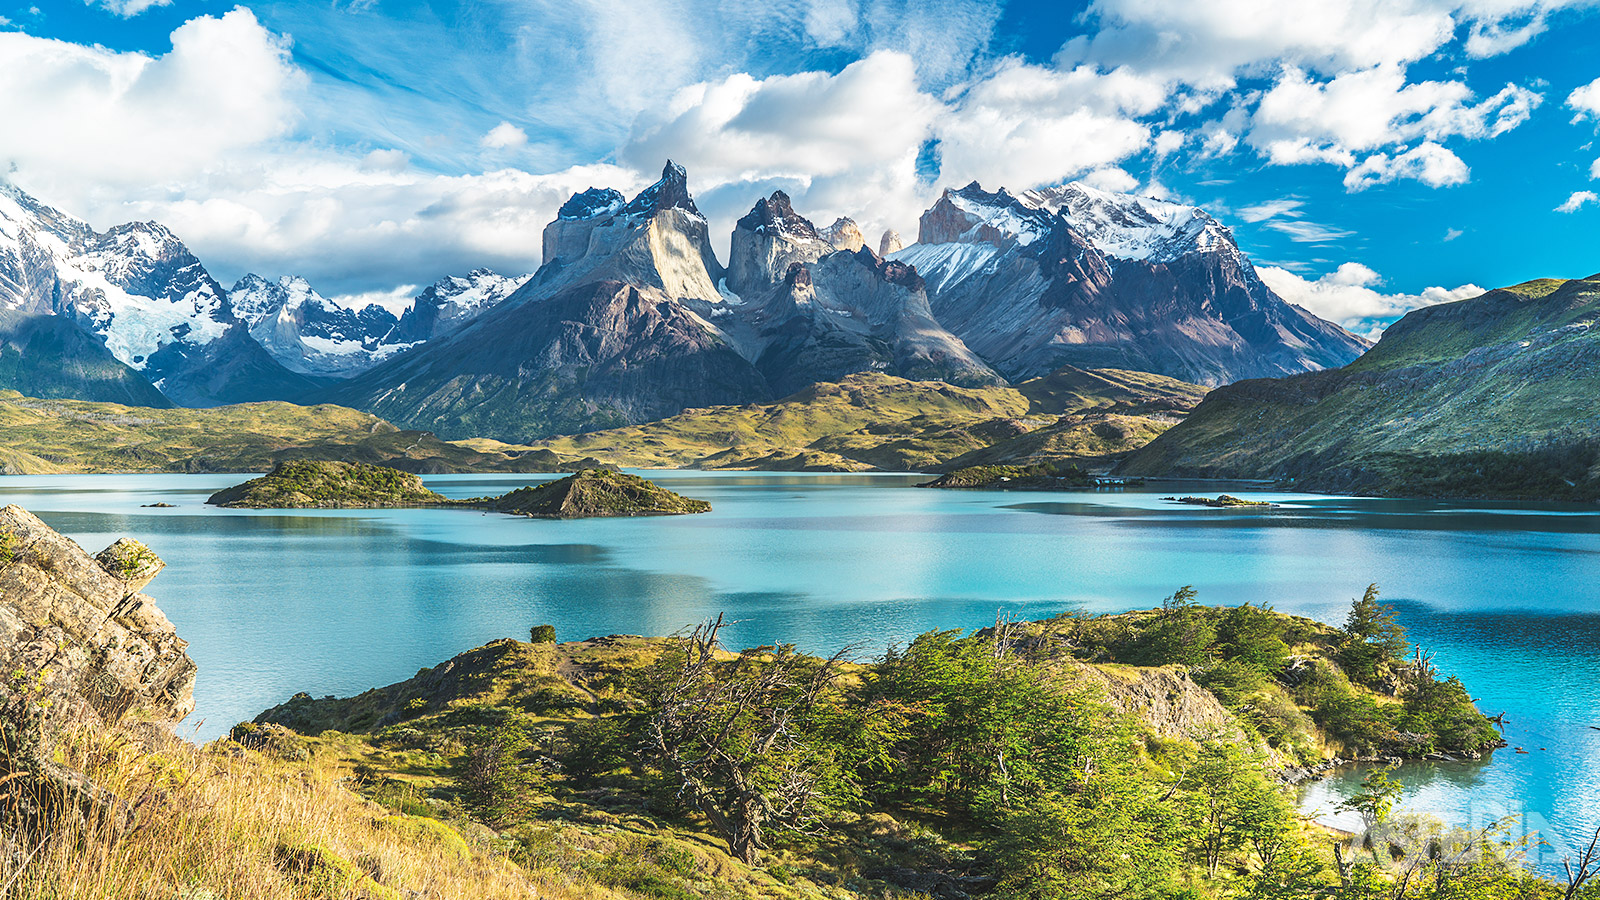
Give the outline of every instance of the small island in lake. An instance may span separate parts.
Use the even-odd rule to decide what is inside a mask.
[[[1012,490],[1045,490],[1091,486],[1094,482],[1092,476],[1074,464],[1040,463],[1026,466],[1006,465],[984,465],[959,468],[917,486],[931,488],[1003,489]]]
[[[711,511],[711,504],[705,501],[687,498],[659,486],[641,477],[606,469],[589,469],[553,482],[521,488],[483,504],[485,508],[517,515],[545,518],[574,518],[693,514]]]
[[[1222,494],[1215,498],[1189,496],[1179,497],[1163,497],[1164,501],[1215,508],[1244,508],[1248,507],[1259,508],[1273,507],[1278,505],[1267,501],[1251,501],[1225,494]]]
[[[602,468],[585,469],[556,481],[520,488],[502,496],[454,500],[427,489],[418,475],[376,465],[330,461],[294,461],[278,464],[268,474],[213,494],[207,503],[226,508],[277,509],[318,509],[448,507],[474,508],[539,518],[578,518],[692,514],[711,511],[710,503],[681,496],[642,478]]]

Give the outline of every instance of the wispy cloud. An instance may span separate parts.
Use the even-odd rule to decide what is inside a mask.
[[[1264,227],[1286,234],[1293,241],[1299,243],[1320,243],[1340,240],[1353,236],[1355,232],[1306,221],[1269,221]]]
[[[1283,216],[1297,217],[1301,215],[1300,209],[1305,204],[1302,200],[1290,198],[1282,198],[1243,208],[1239,211],[1240,218],[1249,223],[1256,223]]]

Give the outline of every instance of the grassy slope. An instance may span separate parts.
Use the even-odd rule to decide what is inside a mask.
[[[1092,372],[1070,369],[1011,388],[960,388],[937,382],[915,382],[879,374],[854,375],[837,384],[820,384],[773,404],[691,410],[658,422],[559,439],[546,445],[561,454],[590,455],[622,466],[858,470],[923,470],[982,449],[999,447],[1044,428],[1055,428],[1057,417],[1067,414],[1119,415],[1119,420],[1138,420],[1134,427],[1097,437],[1092,431],[1017,446],[1006,460],[1071,459],[1127,451],[1170,425],[1170,414],[1184,411],[1202,396],[1205,389],[1160,376],[1105,370]]]
[[[1600,432],[1600,332],[1591,327],[1600,316],[1600,279],[1544,281],[1493,291],[1479,298],[1417,310],[1389,329],[1376,348],[1344,369],[1278,379],[1243,382],[1212,393],[1185,422],[1131,457],[1121,469],[1128,474],[1258,478],[1287,477],[1314,489],[1441,495],[1573,499],[1600,498],[1600,474],[1593,445]]]
[[[8,391],[0,392],[0,430],[6,437],[0,449],[0,468],[15,474],[119,472],[212,472],[265,471],[280,459],[323,458],[385,464],[422,471],[555,471],[552,460],[537,456],[518,460],[501,453],[482,453],[417,432],[402,432],[375,416],[332,405],[304,407],[282,402],[252,403],[206,409],[158,409],[69,400],[36,400]]]

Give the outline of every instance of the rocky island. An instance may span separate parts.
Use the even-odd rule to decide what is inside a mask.
[[[918,487],[956,489],[1054,490],[1076,487],[1085,487],[1094,484],[1094,478],[1076,465],[1046,462],[1032,465],[979,465],[956,469]]]
[[[1227,494],[1221,494],[1215,498],[1191,496],[1175,497],[1171,496],[1160,498],[1165,501],[1212,508],[1265,508],[1277,505],[1268,501],[1254,501],[1246,500]]]
[[[483,503],[485,508],[516,515],[543,518],[615,517],[690,514],[709,512],[712,506],[708,502],[684,497],[637,476],[605,469],[588,469],[556,481],[522,488]]]
[[[680,496],[640,477],[602,468],[588,468],[553,482],[520,488],[502,496],[455,500],[426,488],[418,475],[376,465],[327,461],[296,461],[278,464],[269,474],[213,494],[207,503],[226,508],[277,509],[321,509],[443,507],[475,508],[537,518],[580,518],[691,514],[711,511],[710,503]]]

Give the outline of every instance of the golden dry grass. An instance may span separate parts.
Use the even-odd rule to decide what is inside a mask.
[[[59,823],[19,869],[16,854],[0,865],[0,895],[9,900],[176,900],[303,900],[317,898],[357,900],[428,900],[448,898],[584,898],[613,896],[605,889],[591,890],[544,881],[518,868],[497,849],[490,834],[471,842],[444,822],[396,814],[349,791],[341,781],[350,774],[334,763],[273,761],[226,741],[200,748],[168,737],[149,748],[150,738],[115,732],[76,735],[56,752],[59,761],[86,773],[125,804],[130,822],[124,826],[78,819]]]

